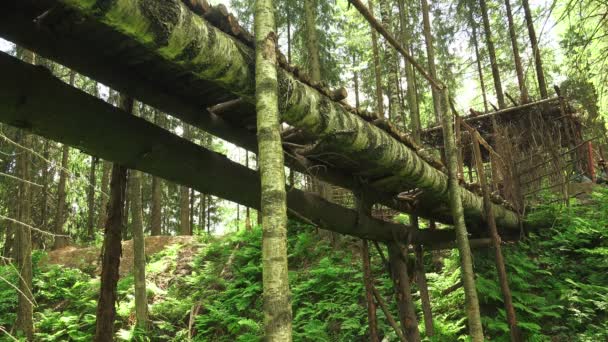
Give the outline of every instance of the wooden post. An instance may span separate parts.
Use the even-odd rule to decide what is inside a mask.
[[[517,325],[517,321],[513,304],[502,253],[501,248],[501,240],[497,230],[496,224],[492,210],[490,198],[490,192],[484,174],[483,162],[481,157],[481,153],[477,131],[470,131],[473,143],[473,151],[477,170],[482,190],[485,218],[487,222],[495,251],[495,260],[498,273],[501,290],[503,297],[507,318],[510,330],[511,341],[521,341],[521,337]]]
[[[421,341],[417,319],[415,312],[413,300],[411,294],[410,281],[407,268],[407,248],[403,248],[398,242],[388,242],[389,259],[391,271],[391,277],[393,280],[398,309],[401,323],[408,341],[412,342]]]

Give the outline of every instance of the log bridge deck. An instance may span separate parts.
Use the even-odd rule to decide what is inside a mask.
[[[50,59],[225,140],[256,153],[254,90],[254,53],[251,36],[239,27],[233,17],[195,1],[165,0],[2,0],[0,4],[0,36]],[[139,118],[131,116],[108,104],[60,81],[43,68],[26,64],[6,54],[0,54],[0,121],[76,147],[90,154],[253,208],[259,208],[259,183],[256,172]],[[339,96],[319,84],[311,84],[299,70],[282,61],[279,73],[280,109],[283,121],[290,126],[284,135],[286,162],[289,167],[350,190],[372,202],[400,211],[451,225],[446,174],[440,163],[425,155],[404,135],[373,113],[365,113],[348,106]],[[334,231],[376,241],[388,241],[412,231],[412,241],[432,248],[450,243],[456,238],[452,229],[413,231],[412,227],[381,221],[327,201],[311,193],[291,188],[287,196],[290,214]],[[461,187],[465,216],[472,238],[483,238],[485,233],[482,197]],[[517,212],[493,203],[497,223],[503,235],[519,235],[520,224]],[[400,199],[397,195],[414,189],[421,192],[415,199]]]

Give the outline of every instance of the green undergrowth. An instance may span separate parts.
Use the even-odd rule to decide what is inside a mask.
[[[133,276],[120,279],[118,289],[116,340],[183,341],[189,338],[196,341],[260,341],[263,334],[261,253],[261,229],[257,227],[220,238],[201,239],[192,250],[174,244],[148,259],[147,274],[150,320],[150,332],[146,335],[134,330]],[[526,341],[603,341],[608,339],[608,191],[598,189],[586,203],[574,203],[568,208],[554,204],[535,208],[529,220],[550,223],[528,236],[522,243],[505,245],[503,249],[519,325]],[[294,341],[369,341],[360,255],[360,241],[344,236],[334,243],[310,227],[290,221],[288,234],[289,272],[293,306]],[[94,330],[98,278],[75,269],[43,266],[34,269],[35,319],[37,335],[40,341],[90,341]],[[450,341],[467,340],[463,288],[449,291],[460,279],[458,252],[452,251],[440,254],[443,261],[442,270],[434,269],[430,252],[424,257],[432,303],[436,335],[432,338],[424,337],[425,341]],[[508,341],[508,330],[494,263],[494,250],[486,249],[473,252],[483,324],[487,338],[496,341]],[[16,291],[0,278],[0,327],[9,328],[15,320]],[[371,247],[373,273],[377,287],[396,314],[390,283],[378,252]],[[382,312],[378,310],[379,329],[387,341],[398,341]],[[16,274],[10,266],[0,266],[0,274],[10,282],[16,283]],[[419,296],[414,282],[413,295],[420,314]],[[34,259],[38,260],[42,253],[36,253]],[[420,328],[425,327],[420,316]],[[9,340],[5,335],[0,340]]]

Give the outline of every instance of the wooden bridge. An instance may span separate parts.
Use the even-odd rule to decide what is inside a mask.
[[[256,153],[255,128],[253,53],[250,40],[237,28],[225,33],[205,19],[204,8],[197,15],[182,1],[121,1],[104,8],[103,2],[59,0],[21,1],[8,0],[0,3],[0,36],[34,51],[210,133]],[[320,84],[311,84],[297,68],[281,63],[280,84],[282,119],[292,127],[286,131],[284,142],[287,164],[294,169],[355,192],[369,200],[397,210],[449,224],[451,219],[447,193],[447,177],[439,162],[425,155],[403,134],[372,113],[363,113],[341,102]],[[0,67],[7,82],[2,82],[2,121],[43,136],[81,148],[85,152],[254,208],[259,208],[259,188],[255,172],[189,142],[62,83],[41,68],[28,65],[2,54]],[[289,211],[331,230],[375,240],[393,239],[393,231],[404,233],[410,228],[366,218],[364,223],[355,211],[329,203],[315,195],[294,189],[289,192]],[[473,236],[484,235],[482,198],[466,189],[460,188],[467,221]],[[519,221],[516,212],[495,204],[494,210],[499,227],[506,231],[519,231]],[[444,241],[454,236],[450,229],[429,234],[417,233],[420,242]],[[402,200],[397,195],[418,188],[420,193],[415,199]]]

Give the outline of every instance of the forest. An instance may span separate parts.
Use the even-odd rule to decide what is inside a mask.
[[[0,341],[525,341],[608,341],[608,138],[606,122],[608,117],[608,3],[596,0],[2,0],[0,8]]]

